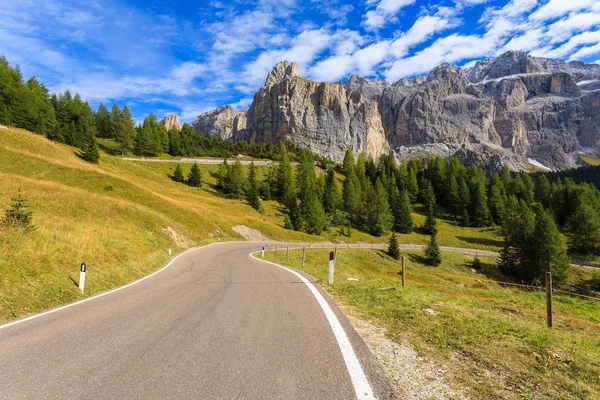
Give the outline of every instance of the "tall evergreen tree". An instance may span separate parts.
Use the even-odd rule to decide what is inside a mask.
[[[426,179],[423,179],[423,185],[422,196],[426,214],[426,219],[423,226],[424,231],[431,234],[436,228],[436,221],[434,216],[436,200],[433,188],[430,182]]]
[[[365,230],[375,236],[381,236],[390,231],[393,225],[394,218],[389,206],[387,198],[387,194],[379,178],[374,186],[368,181],[365,192],[366,201],[363,207],[363,213],[365,220]]]
[[[571,249],[585,255],[589,255],[597,253],[600,249],[600,217],[597,211],[587,204],[580,204],[574,213],[569,219],[567,223],[567,232],[569,240],[569,245]]]
[[[122,123],[122,113],[116,101],[112,106],[110,116],[110,138],[115,139],[119,136]]]
[[[98,137],[105,138],[110,138],[112,134],[112,130],[111,124],[110,115],[107,108],[105,107],[103,103],[100,103],[98,108],[96,120],[96,126],[98,134]]]
[[[119,145],[121,153],[124,154],[133,150],[133,145],[136,135],[135,124],[129,109],[125,104],[121,118],[121,124],[120,128],[117,133],[115,138]]]
[[[512,194],[507,201],[506,208],[502,230],[504,237],[504,248],[501,253],[498,263],[500,270],[522,280],[527,280],[530,275],[527,270],[531,260],[532,250],[532,237],[535,227],[535,216],[527,204],[524,199],[519,200]]]
[[[436,266],[440,265],[442,261],[441,254],[439,247],[437,243],[437,228],[434,228],[431,233],[430,240],[424,251],[425,258],[425,262],[429,265]]]
[[[569,275],[570,261],[567,255],[566,250],[557,227],[551,215],[546,211],[539,207],[536,217],[535,227],[532,238],[532,253],[528,264],[524,270],[524,277],[527,282],[543,282],[545,272],[549,269],[552,274],[553,285],[563,285],[567,280]]]
[[[174,171],[172,179],[176,182],[184,183],[185,179],[183,175],[182,170],[180,164],[177,164],[177,165]]]
[[[147,117],[146,117],[141,127],[138,128],[135,144],[134,150],[134,154],[142,156],[157,156],[156,145],[154,138],[155,132],[154,133],[151,120]]]
[[[388,250],[388,255],[394,259],[397,260],[400,258],[401,254],[399,245],[395,232],[392,232],[392,234],[389,241]]]
[[[262,211],[262,204],[259,196],[257,174],[255,165],[253,160],[250,166],[248,177],[248,189],[246,193],[246,199],[249,205],[257,211]]]
[[[224,190],[229,196],[233,198],[238,199],[242,198],[244,188],[246,183],[245,178],[241,164],[238,158],[235,162],[229,169],[225,181],[225,186]]]
[[[485,181],[484,179],[478,179],[473,183],[473,187],[471,199],[471,216],[472,214],[471,222],[472,226],[477,227],[483,227],[488,225],[489,219],[489,211],[487,203],[487,199]]]
[[[169,144],[168,149],[168,153],[172,156],[178,156],[182,155],[181,152],[181,143],[179,131],[175,128],[173,128],[168,132]]]
[[[342,207],[342,199],[341,194],[336,182],[335,174],[335,170],[331,167],[327,171],[325,177],[325,183],[323,197],[323,207],[326,214],[331,215],[333,214]]]
[[[359,226],[361,220],[361,216],[360,214],[362,206],[362,189],[361,184],[357,176],[355,167],[353,163],[354,158],[350,149],[346,154],[344,161],[344,167],[345,180],[343,185],[342,194],[344,209],[348,215],[352,223],[355,227]]]
[[[86,143],[83,151],[81,157],[86,161],[92,163],[98,163],[100,156],[98,147],[96,141],[95,133],[96,127],[90,127],[87,133]]]
[[[187,185],[194,187],[201,187],[202,185],[202,175],[199,167],[197,163],[194,163],[192,167],[188,176],[187,183],[186,181]]]
[[[491,179],[490,187],[488,193],[488,206],[490,213],[490,219],[494,224],[499,225],[502,223],[505,209],[506,197],[503,185],[497,174]]]
[[[227,158],[224,158],[223,162],[220,164],[216,175],[217,180],[216,185],[216,187],[224,191],[225,191],[227,177],[229,173],[230,168],[228,163]]]
[[[394,187],[392,190],[392,194],[390,200],[390,206],[394,217],[393,230],[400,233],[408,234],[412,232],[413,226],[413,222],[411,214],[412,210],[411,209],[408,193],[406,190],[399,192],[398,188]]]

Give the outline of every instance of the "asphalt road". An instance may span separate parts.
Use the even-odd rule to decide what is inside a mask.
[[[220,243],[183,254],[167,269],[141,282],[101,297],[9,326],[0,328],[0,398],[68,399],[334,399],[374,398],[364,393],[356,394],[356,386],[329,319],[309,286],[293,273],[250,257],[249,253],[263,246],[257,243]],[[339,322],[350,344],[350,351],[354,354],[374,396],[379,399],[396,398],[379,364],[329,296],[319,289],[315,289],[321,294]],[[87,282],[93,279],[93,270],[88,270]]]

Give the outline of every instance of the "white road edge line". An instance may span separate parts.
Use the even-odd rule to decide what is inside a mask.
[[[331,327],[339,346],[354,388],[358,400],[371,400],[376,399],[374,395],[371,387],[350,342],[342,326],[337,317],[327,302],[314,285],[296,271],[281,265],[255,257],[253,253],[249,255],[256,260],[276,266],[290,272],[296,276],[307,286],[314,296],[321,307]]]
[[[190,252],[208,247],[214,245],[229,242],[216,242],[204,246],[192,248],[187,250],[171,259],[164,267],[148,275],[128,284],[94,296],[72,303],[44,312],[37,314],[2,325],[0,325],[0,330],[12,326],[34,319],[53,313],[103,297],[127,288],[137,284],[156,275],[170,267],[178,258]]]

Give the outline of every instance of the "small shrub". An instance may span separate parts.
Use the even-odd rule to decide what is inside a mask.
[[[476,256],[473,261],[472,264],[472,268],[476,270],[480,270],[482,269],[482,265],[481,261],[478,256]]]
[[[5,226],[24,228],[28,230],[33,229],[32,218],[32,212],[28,208],[27,200],[19,193],[17,196],[12,198],[9,208],[6,209],[5,215],[1,222]]]
[[[393,232],[390,238],[388,249],[388,255],[397,261],[400,257],[400,250],[399,245],[395,232]]]

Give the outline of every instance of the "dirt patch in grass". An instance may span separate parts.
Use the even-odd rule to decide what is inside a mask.
[[[422,357],[407,343],[393,341],[385,336],[386,331],[356,317],[348,315],[350,320],[357,331],[363,338],[376,357],[383,365],[386,373],[393,383],[401,399],[410,400],[419,400],[423,399],[434,400],[457,399],[469,399],[462,393],[458,393],[448,385],[445,378],[448,368],[440,363]]]
[[[170,226],[162,229],[162,231],[168,234],[178,248],[185,249],[190,247],[194,244],[192,240],[182,233]]]
[[[269,241],[270,239],[263,235],[261,231],[257,229],[254,229],[244,225],[237,225],[233,227],[232,226],[232,230],[239,234],[249,241]]]

